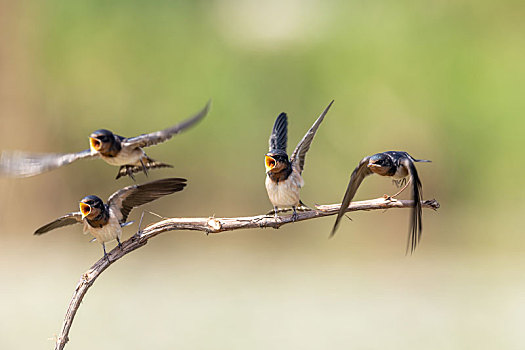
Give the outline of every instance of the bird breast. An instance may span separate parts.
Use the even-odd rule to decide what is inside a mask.
[[[121,226],[119,222],[115,216],[111,215],[108,221],[104,226],[99,228],[90,226],[85,218],[84,221],[84,233],[89,233],[94,236],[99,243],[103,243],[113,241],[118,237],[120,240],[121,234]]]
[[[286,180],[275,182],[267,175],[265,184],[269,198],[273,205],[277,207],[286,207],[299,206],[300,198],[300,189],[304,186],[304,182],[300,174],[294,170]]]
[[[122,148],[117,155],[113,157],[105,156],[101,154],[101,158],[106,162],[111,165],[119,166],[126,165],[136,165],[145,154],[140,148],[122,147]]]
[[[408,169],[404,166],[400,165],[402,166],[398,166],[395,173],[392,177],[395,179],[402,179],[408,176],[409,174]]]

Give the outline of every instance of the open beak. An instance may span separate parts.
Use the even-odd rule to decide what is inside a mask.
[[[96,150],[94,151],[99,151],[102,145],[102,143],[99,139],[92,137],[90,137],[90,145],[91,149]]]
[[[366,166],[369,168],[378,168],[382,166],[379,165],[374,163],[370,163]]]
[[[89,215],[91,211],[91,207],[87,204],[82,202],[80,202],[79,205],[82,216],[82,220],[83,219],[88,215]]]
[[[275,167],[276,163],[275,159],[267,155],[265,157],[265,162],[266,172],[270,171],[271,170]]]

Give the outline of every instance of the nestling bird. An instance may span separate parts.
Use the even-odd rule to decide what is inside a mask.
[[[205,117],[209,109],[210,101],[206,106],[197,114],[174,126],[160,131],[129,138],[117,135],[106,129],[95,130],[89,137],[91,148],[77,153],[63,154],[44,154],[20,152],[3,152],[0,158],[0,175],[19,177],[33,176],[71,163],[79,159],[96,158],[101,158],[110,165],[120,166],[116,179],[128,175],[133,179],[136,172],[142,171],[147,175],[148,169],[167,167],[172,167],[171,165],[155,161],[146,155],[142,148],[155,145],[166,141],[182,131],[192,126]]]
[[[276,120],[269,141],[269,151],[265,156],[266,178],[265,183],[267,192],[270,200],[273,206],[273,213],[276,219],[279,208],[292,208],[293,212],[292,218],[294,222],[297,218],[297,214],[296,210],[302,203],[300,199],[300,189],[305,185],[301,175],[304,167],[305,157],[317,130],[334,101],[332,100],[298,144],[289,159],[286,151],[287,145],[287,114],[281,113]]]
[[[411,215],[409,237],[407,245],[407,253],[409,246],[412,253],[415,249],[421,237],[422,227],[421,216],[422,218],[422,209],[421,205],[422,195],[422,186],[414,162],[431,162],[428,160],[423,160],[415,159],[406,152],[398,151],[388,151],[363,158],[355,169],[352,174],[333,228],[330,237],[334,235],[342,218],[351,202],[358,188],[366,176],[375,173],[379,175],[392,177],[394,182],[398,186],[405,185],[401,190],[390,198],[397,196],[400,193],[412,182],[412,198],[415,203]]]
[[[183,190],[186,185],[186,179],[182,178],[166,178],[140,185],[135,185],[126,187],[112,194],[109,198],[106,204],[99,197],[92,195],[84,197],[79,203],[80,211],[66,214],[52,222],[41,227],[34,232],[35,235],[40,235],[57,228],[73,224],[80,223],[84,224],[84,233],[89,233],[93,235],[96,240],[102,244],[104,255],[107,258],[105,243],[116,239],[120,248],[121,244],[120,240],[122,232],[121,228],[126,225],[127,218],[133,208],[150,202],[167,195]]]

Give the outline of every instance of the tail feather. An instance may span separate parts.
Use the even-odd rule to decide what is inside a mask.
[[[131,176],[135,173],[144,171],[145,172],[150,169],[163,168],[173,168],[172,165],[156,161],[148,157],[142,160],[143,165],[144,163],[144,169],[142,164],[128,165],[121,166],[118,172],[116,179],[125,176]]]

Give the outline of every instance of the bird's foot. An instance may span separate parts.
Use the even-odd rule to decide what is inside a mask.
[[[119,238],[117,236],[117,240],[119,249],[123,250],[122,249],[122,244]]]
[[[411,179],[410,178],[407,182],[406,178],[399,180],[394,180],[394,182],[398,187],[403,186],[398,192],[393,195],[389,196],[386,196],[391,200],[389,201],[394,201],[394,198],[401,194],[409,185],[411,183]]]
[[[277,214],[280,213],[284,213],[291,210],[292,209],[284,208],[278,208],[274,207],[274,209],[273,209],[266,214],[264,215],[268,216],[272,216],[277,217]]]
[[[135,233],[135,237],[140,238],[142,234],[142,230],[141,230],[143,218],[144,216],[144,211],[142,211],[141,217],[139,223],[137,232]]]
[[[383,197],[385,200],[386,201],[391,202],[395,202],[398,200],[394,198],[396,196],[390,196],[386,194],[384,194]]]
[[[298,216],[297,212],[296,207],[293,207],[293,213],[291,217],[292,218],[292,222],[296,222],[298,218]]]
[[[104,255],[104,257],[103,255],[104,259],[106,259],[108,263],[112,263],[111,262],[109,258],[109,256],[106,251],[105,247],[105,243],[102,243]]]
[[[135,176],[133,174],[133,166],[126,165],[126,172],[129,177],[134,181],[136,181]]]
[[[142,168],[143,171],[146,177],[148,177],[148,170],[141,157],[140,161]]]

